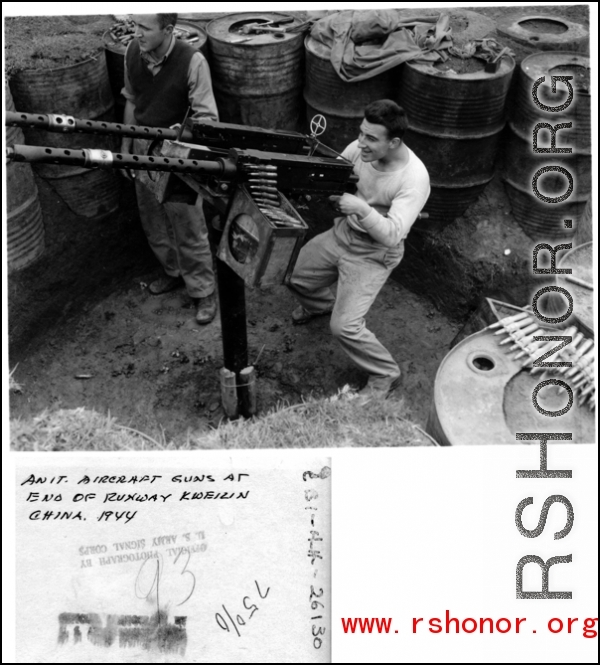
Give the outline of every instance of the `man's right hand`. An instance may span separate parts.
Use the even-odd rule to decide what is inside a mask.
[[[124,154],[131,154],[132,150],[133,140],[133,138],[129,137],[123,137],[121,143],[120,152]]]
[[[131,154],[133,146],[133,138],[129,137],[123,137],[121,143],[120,152],[123,154]],[[120,169],[123,176],[127,179],[133,181],[136,175],[128,169]]]

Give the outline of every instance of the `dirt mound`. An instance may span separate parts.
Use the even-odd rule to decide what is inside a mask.
[[[91,15],[89,16],[40,16],[6,17],[5,22],[5,44],[6,74],[10,76],[27,69],[50,69],[75,64],[101,54],[103,50],[102,34],[110,28],[114,21],[110,15]]]

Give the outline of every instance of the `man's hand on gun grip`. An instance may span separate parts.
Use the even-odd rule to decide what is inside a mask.
[[[122,137],[120,151],[123,154],[131,154],[133,146],[133,139],[130,137]],[[122,169],[121,172],[123,176],[129,180],[133,181],[135,178],[135,173],[128,169]]]
[[[332,206],[338,211],[347,216],[354,214],[361,218],[369,214],[371,209],[368,203],[354,195],[345,192],[342,196],[337,196],[333,195],[328,198]]]

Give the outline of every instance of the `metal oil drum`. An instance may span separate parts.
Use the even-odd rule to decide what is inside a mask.
[[[7,267],[9,272],[23,268],[34,262],[44,251],[44,229],[41,209],[38,195],[38,191],[30,164],[10,161],[6,165],[6,203],[7,215],[6,219],[7,235]],[[6,145],[21,144],[25,143],[22,131],[16,127],[6,127]],[[5,81],[5,103],[7,112],[15,109],[8,85]]]
[[[543,166],[549,165],[560,167],[568,171],[573,179],[573,191],[568,200],[577,201],[582,213],[591,190],[592,166],[591,154],[573,148],[572,154],[535,154],[532,148],[532,131],[526,135],[511,129],[506,133],[505,150],[505,179],[514,187],[520,184],[522,188],[529,191],[533,198],[532,180],[535,173]],[[556,171],[539,176],[537,187],[543,195],[554,198],[564,194],[568,185],[566,177]],[[542,239],[548,225],[538,218],[527,220],[531,231],[536,231],[535,239]],[[539,131],[538,146],[545,147],[549,145],[547,132]],[[557,137],[557,147],[568,145],[565,138],[562,142]],[[571,234],[565,228],[561,217],[561,234]],[[554,207],[561,204],[549,204]],[[574,229],[576,220],[572,220]],[[541,206],[547,207],[540,201]],[[552,124],[557,124],[556,119]],[[550,233],[555,232],[551,228]]]
[[[494,332],[486,329],[464,339],[449,352],[440,365],[435,379],[434,394],[426,431],[442,445],[474,445],[517,444],[516,432],[559,432],[572,433],[573,443],[591,443],[595,441],[595,413],[586,406],[580,407],[575,399],[570,411],[559,417],[549,417],[539,413],[532,403],[532,393],[540,381],[540,375],[533,375],[500,347]],[[549,411],[559,411],[568,404],[567,392],[558,393],[554,385],[541,388],[537,396],[539,407]]]
[[[537,240],[568,237],[572,235],[576,220],[584,213],[585,205],[591,194],[591,74],[589,57],[577,53],[561,52],[543,52],[531,55],[522,61],[510,120],[503,176],[513,215],[526,234]],[[567,170],[573,178],[573,191],[564,202],[548,203],[537,198],[532,188],[533,177],[540,168],[552,165],[559,166]],[[552,126],[570,122],[573,126],[557,130],[556,148],[572,148],[572,153],[533,153],[533,129],[539,123],[546,123]],[[568,101],[568,89],[564,83],[557,82],[555,94],[551,89],[551,75],[572,75],[573,98],[568,107],[558,113],[541,110],[533,101],[532,89],[535,82],[545,76],[545,80],[537,89],[537,98],[543,104],[554,108]],[[569,183],[565,176],[553,171],[540,176],[537,182],[538,191],[551,199],[566,193]],[[538,148],[550,148],[550,131],[542,128],[538,133]],[[565,226],[564,219],[573,220],[572,229]]]
[[[181,13],[178,13],[178,23],[179,19],[183,20],[194,25],[199,25],[203,27],[212,20],[226,16],[229,12],[199,12]]]
[[[589,31],[584,25],[570,21],[565,18],[552,15],[537,14],[534,9],[522,7],[518,15],[512,13],[499,19],[497,23],[497,30],[500,35],[537,51],[566,51],[589,52]]]
[[[9,82],[17,111],[32,113],[68,114],[77,118],[110,121],[114,120],[114,101],[109,81],[105,58],[93,57],[75,64],[52,69],[24,70],[13,76]],[[60,166],[49,164],[39,164],[34,168],[38,174],[48,180],[53,187],[73,212],[86,217],[100,217],[117,209],[119,201],[120,181],[117,174],[107,171],[91,170],[73,166]],[[27,144],[52,147],[71,148],[99,148],[118,152],[119,140],[116,136],[98,136],[90,134],[63,134],[26,128],[24,132]]]
[[[355,82],[346,82],[339,77],[330,60],[330,48],[308,35],[305,40],[306,62],[306,77],[304,91],[304,99],[306,103],[307,122],[316,114],[324,115],[327,122],[327,129],[320,138],[324,143],[339,152],[358,137],[358,130],[364,115],[364,109],[371,102],[379,99],[394,98],[398,83],[398,68],[394,68],[367,79]]]
[[[594,290],[584,285],[594,286],[593,242],[587,242],[568,251],[563,251],[558,255],[557,268],[571,268],[572,274],[558,274],[555,278],[556,285],[564,289],[570,294],[573,301],[573,314],[560,325],[576,325],[588,337],[594,336]],[[542,296],[538,302],[538,307],[541,314],[548,317],[559,317],[568,311],[569,304],[565,296],[555,293],[550,293]]]
[[[298,130],[303,115],[302,90],[304,76],[304,55],[302,34],[298,32],[268,32],[256,34],[244,34],[244,27],[251,24],[292,17],[285,14],[269,12],[231,14],[215,19],[208,24],[209,62],[211,69],[213,88],[221,122],[255,126],[271,129]],[[280,27],[290,30],[303,22],[294,16],[294,20]]]
[[[490,73],[483,70],[467,73],[443,71],[438,64],[407,62],[402,71],[398,101],[407,113],[409,127],[404,141],[426,165],[431,179],[432,192],[426,208],[432,222],[443,223],[451,222],[465,210],[479,195],[493,176],[500,135],[505,123],[505,105],[515,64],[511,56],[504,56],[496,73]]]

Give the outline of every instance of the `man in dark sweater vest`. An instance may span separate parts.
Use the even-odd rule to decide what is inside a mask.
[[[176,39],[173,33],[178,14],[132,15],[136,27],[135,38],[128,46],[125,57],[125,85],[123,92],[126,99],[124,123],[158,127],[167,127],[182,122],[187,110],[191,105],[191,116],[219,120],[208,65],[204,56],[189,45]],[[168,202],[162,205],[157,201],[149,184],[151,174],[139,170],[134,177],[141,222],[151,247],[164,269],[164,275],[149,285],[149,291],[155,295],[173,290],[183,282],[189,295],[195,301],[197,322],[203,325],[212,321],[216,313],[216,296],[211,252],[202,207],[202,198],[198,197],[195,205]],[[123,138],[121,151],[146,154],[149,144],[148,140]]]

